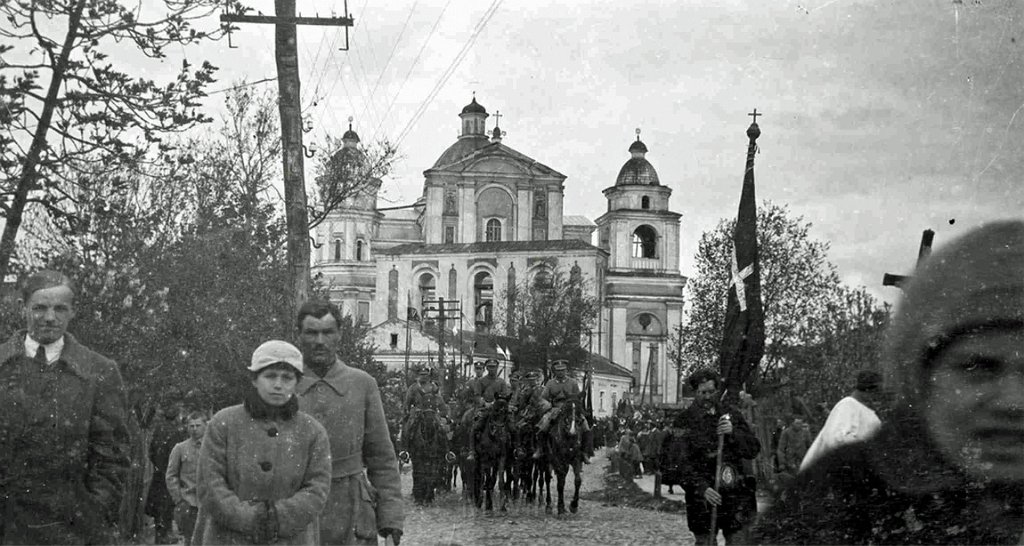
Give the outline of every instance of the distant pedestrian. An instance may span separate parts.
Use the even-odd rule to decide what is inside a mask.
[[[331,452],[326,430],[316,419],[300,411],[294,389],[304,370],[301,352],[288,342],[273,340],[260,345],[254,352],[248,369],[253,388],[248,390],[242,404],[229,407],[217,412],[209,422],[201,447],[197,493],[200,506],[192,541],[197,545],[252,544],[279,544],[310,545],[319,544],[319,516],[325,505],[331,484]]]
[[[825,455],[797,476],[785,495],[758,519],[753,538],[766,544],[1024,544],[1024,292],[1024,221],[996,222],[968,232],[923,260],[905,290],[889,329],[881,360],[888,389],[895,394],[892,408],[877,434],[866,441],[843,445]]]
[[[124,492],[124,477],[129,467],[125,393],[118,364],[84,346],[66,330],[75,313],[75,289],[67,276],[55,271],[39,271],[28,276],[22,284],[19,305],[26,327],[0,346],[0,525],[0,544],[111,544],[116,540],[118,512]]]
[[[154,518],[155,544],[174,544],[177,540],[172,536],[175,508],[175,504],[165,480],[171,452],[183,432],[180,427],[176,407],[168,406],[158,410],[149,449],[149,459],[153,467],[152,478],[144,508],[145,514]]]
[[[616,450],[616,454],[619,461],[619,472],[622,477],[626,479],[633,480],[639,473],[642,454],[638,444],[635,442],[632,431],[626,430],[622,436]]]
[[[875,412],[881,401],[881,390],[882,378],[880,373],[872,370],[862,370],[857,375],[854,391],[848,396],[840,400],[830,412],[824,425],[805,455],[799,469],[805,469],[826,452],[840,445],[868,439],[876,433],[882,423]]]
[[[185,546],[190,546],[198,512],[198,502],[196,491],[198,476],[198,464],[202,439],[206,428],[206,416],[200,412],[193,412],[187,416],[186,425],[189,437],[174,446],[169,456],[165,478],[167,489],[174,503],[174,516],[179,530],[184,537]]]
[[[801,416],[793,416],[791,423],[780,433],[776,454],[780,473],[787,476],[793,476],[798,472],[805,455],[811,444],[812,440],[808,426]]]

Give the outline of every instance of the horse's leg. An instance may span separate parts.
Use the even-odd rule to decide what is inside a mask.
[[[546,506],[545,511],[550,514],[552,512],[551,503],[551,477],[552,470],[550,464],[545,463],[543,470],[543,476],[545,485],[546,495]]]
[[[582,480],[582,462],[578,459],[572,466],[574,474],[574,495],[570,505],[570,513],[576,513],[578,509],[581,484]]]
[[[557,512],[560,516],[565,513],[564,492],[568,469],[566,464],[560,463],[557,472],[557,493],[558,497],[557,508]]]
[[[497,485],[500,504],[500,511],[507,512],[507,504],[510,493],[510,482],[506,473],[507,458],[503,456],[499,458],[497,476],[498,474],[498,481]]]

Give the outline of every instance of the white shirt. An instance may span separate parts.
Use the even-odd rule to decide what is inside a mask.
[[[64,347],[64,336],[54,342],[44,346],[48,364],[52,364],[58,360]],[[25,346],[26,356],[30,358],[35,358],[36,353],[40,344],[29,335],[26,335],[24,346]]]
[[[838,402],[831,411],[823,427],[805,455],[799,469],[803,470],[822,455],[840,445],[866,440],[875,434],[881,426],[881,422],[875,412],[851,396],[847,396]]]

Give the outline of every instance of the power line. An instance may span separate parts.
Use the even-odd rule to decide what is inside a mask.
[[[229,87],[208,92],[207,95],[211,95],[230,91],[252,86],[259,84],[275,81],[278,79],[275,77],[269,77],[271,78],[266,78],[256,81],[237,85]]]
[[[371,96],[375,96],[376,92],[385,73],[389,65],[408,26],[412,16],[418,4],[418,0],[416,0],[411,8],[402,28],[384,65],[380,72],[371,92]],[[364,108],[364,112],[360,114],[361,116],[366,113]],[[381,123],[384,122],[382,118]]]
[[[453,0],[448,0],[435,21],[427,37],[422,44],[415,58],[407,71],[401,84],[398,90],[387,106],[382,120],[373,133],[373,139],[376,139],[380,133],[394,105],[405,86],[412,72],[417,65],[426,47],[437,29],[442,17]]]
[[[439,80],[402,131],[395,141],[395,147],[399,145],[414,125],[423,114],[444,85],[454,73],[458,66],[468,53],[477,38],[499,7],[501,0],[494,0],[488,10],[481,18],[470,37]]]

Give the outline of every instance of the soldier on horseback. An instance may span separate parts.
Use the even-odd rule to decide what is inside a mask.
[[[427,413],[431,414],[431,418],[435,419],[443,431],[447,428],[443,420],[447,415],[447,407],[440,394],[438,385],[430,380],[430,369],[424,365],[418,372],[418,383],[411,386],[408,390],[404,404],[403,435],[403,443],[407,443],[406,431],[410,431],[415,422],[422,414]]]
[[[542,439],[547,433],[552,421],[558,416],[563,406],[570,397],[579,397],[581,391],[579,386],[574,379],[567,377],[568,367],[566,360],[558,360],[553,363],[554,377],[547,382],[541,393],[542,398],[549,402],[552,407],[543,414],[538,427],[538,440]],[[594,455],[592,433],[588,422],[585,418],[581,420],[580,425],[583,432],[582,439],[584,454],[584,462],[589,464],[590,458]],[[536,460],[542,457],[541,447],[544,442],[538,441],[533,456]]]
[[[511,387],[506,381],[497,375],[498,363],[497,359],[486,359],[485,366],[487,371],[486,375],[478,378],[472,383],[470,395],[476,410],[473,420],[473,431],[470,437],[471,457],[475,450],[476,438],[483,426],[483,410],[489,407],[498,396],[508,400],[511,396]]]

